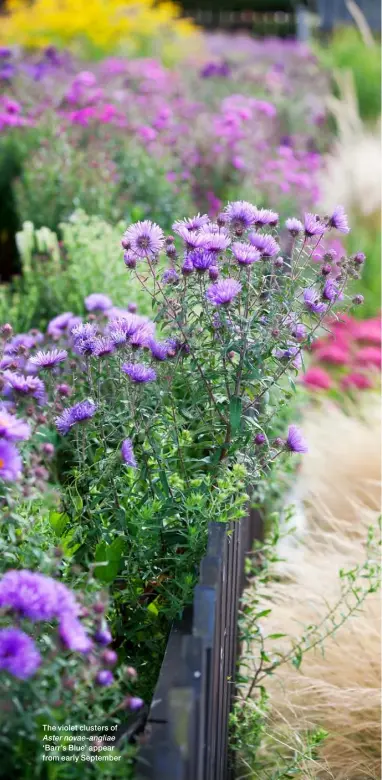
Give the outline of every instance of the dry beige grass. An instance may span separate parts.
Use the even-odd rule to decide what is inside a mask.
[[[312,409],[302,426],[310,446],[310,454],[305,458],[299,478],[298,492],[307,501],[306,538],[279,581],[275,581],[269,589],[272,603],[272,614],[263,622],[265,634],[282,632],[298,639],[305,626],[318,623],[338,600],[340,595],[339,569],[348,569],[365,559],[364,543],[369,525],[378,517],[380,494],[380,415],[378,399],[369,396],[361,421],[347,416],[337,409]],[[263,749],[269,753],[281,744],[296,749],[305,732],[322,726],[329,734],[320,747],[318,761],[307,761],[302,777],[341,780],[378,780],[380,776],[380,594],[367,596],[361,612],[352,616],[324,645],[324,653],[318,648],[307,653],[298,672],[292,665],[283,665],[266,684],[271,697],[271,709],[268,736]],[[291,643],[282,639],[270,642],[271,648],[284,651]]]

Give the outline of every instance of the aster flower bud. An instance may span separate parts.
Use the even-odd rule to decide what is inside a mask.
[[[111,650],[105,650],[101,655],[102,662],[106,664],[107,665],[114,666],[118,659],[117,653],[115,651]]]
[[[329,264],[325,264],[322,268],[321,270],[321,274],[325,276],[329,275],[331,273],[332,269],[332,268]]]
[[[137,309],[137,304],[132,302],[133,303],[129,303],[127,309],[129,313],[136,313]]]
[[[285,445],[285,441],[280,437],[278,437],[274,439],[273,444],[276,447],[282,447]]]
[[[11,336],[13,332],[13,328],[12,327],[9,323],[5,323],[2,327],[1,325],[1,335],[6,339],[7,339]]]
[[[175,258],[177,255],[177,251],[175,245],[176,244],[169,244],[166,249],[166,253],[167,257],[171,258]]]
[[[138,676],[135,668],[131,666],[129,666],[125,668],[125,672],[128,677],[133,680],[137,679]]]
[[[68,384],[63,383],[58,385],[56,389],[58,394],[64,397],[67,397],[71,395],[72,391],[72,390]]]
[[[49,442],[47,442],[43,444],[42,449],[45,455],[51,456],[53,455],[55,450],[54,445]]]
[[[211,266],[208,271],[209,277],[211,281],[215,281],[218,279],[219,275],[219,270],[217,266]]]
[[[124,262],[127,268],[131,269],[135,269],[137,264],[137,261],[135,256],[131,254],[130,250],[129,252],[124,252]]]
[[[362,294],[358,294],[353,297],[352,301],[355,305],[359,305],[363,304],[364,300],[364,296],[360,295]]]
[[[165,240],[166,245],[172,245],[174,242],[174,237],[171,235],[169,235]]]
[[[105,610],[105,604],[101,602],[96,602],[93,606],[93,611],[97,614],[103,614]]]
[[[366,258],[365,254],[363,252],[359,252],[355,254],[353,259],[356,264],[361,265],[365,262]]]
[[[266,438],[264,434],[262,433],[258,433],[255,437],[254,441],[257,446],[261,446],[262,445],[266,442]]]
[[[114,681],[114,677],[111,671],[107,670],[102,670],[97,673],[95,680],[96,678],[96,683],[101,686],[107,686],[111,685]]]
[[[275,259],[274,264],[274,266],[277,268],[281,268],[284,264],[283,258],[280,256],[279,256]]]
[[[125,238],[123,238],[121,242],[123,249],[128,251],[131,247],[131,244],[129,240]]]
[[[280,335],[280,333],[279,329],[275,328],[271,331],[271,335],[276,338]]]

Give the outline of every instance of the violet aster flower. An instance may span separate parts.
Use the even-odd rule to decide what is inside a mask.
[[[181,272],[185,277],[189,276],[194,273],[194,267],[192,261],[188,258],[186,258],[181,268]]]
[[[180,227],[178,230],[178,234],[183,240],[185,244],[187,250],[190,251],[194,249],[206,247],[207,244],[206,235],[204,232],[189,231],[184,227]]]
[[[203,273],[208,270],[210,266],[215,264],[215,256],[213,252],[201,248],[195,249],[190,252],[187,258],[188,261],[191,261],[194,268],[198,273]]]
[[[132,696],[128,697],[128,706],[130,710],[135,711],[139,709],[143,706],[144,702],[140,697],[135,697]]]
[[[104,294],[98,293],[94,293],[86,297],[84,302],[86,308],[88,312],[97,311],[104,312],[112,308],[113,304],[110,298]]]
[[[296,453],[308,453],[308,447],[306,442],[299,428],[294,425],[290,425],[288,431],[288,435],[285,444],[286,448],[291,452]]]
[[[303,296],[305,307],[312,313],[320,315],[325,312],[327,307],[325,303],[321,302],[317,293],[317,291],[313,288],[308,288],[303,291]]]
[[[307,237],[319,236],[324,234],[326,230],[326,226],[325,226],[317,215],[310,213],[304,213],[304,230]]]
[[[163,361],[167,359],[170,347],[168,343],[164,342],[157,342],[154,338],[150,338],[148,342],[148,346],[154,359],[159,361]]]
[[[338,286],[333,279],[328,278],[325,283],[323,290],[322,296],[324,300],[332,302],[338,298],[339,294],[339,290]]]
[[[7,355],[11,355],[16,356],[21,354],[25,354],[28,350],[32,349],[36,344],[36,340],[32,335],[28,334],[16,334],[5,346],[4,353]]]
[[[165,270],[162,276],[162,283],[166,285],[169,284],[176,284],[179,280],[180,279],[179,275],[174,268],[170,268]]]
[[[10,441],[23,441],[29,439],[31,432],[30,426],[22,420],[9,413],[4,407],[0,407],[0,438]]]
[[[117,320],[110,323],[108,330],[108,334],[111,342],[113,346],[118,347],[123,345],[127,343],[127,335],[125,330],[121,321]]]
[[[256,207],[250,203],[245,201],[234,201],[236,202],[229,203],[225,210],[225,212],[231,225],[234,230],[243,231],[255,224],[256,218],[258,211]]]
[[[254,232],[249,234],[249,239],[250,243],[258,249],[261,253],[263,257],[272,257],[280,252],[280,247],[276,241],[272,236],[268,234],[263,234]]]
[[[306,329],[305,325],[301,323],[298,323],[292,326],[291,335],[298,341],[303,341],[306,337]]]
[[[110,686],[114,681],[114,677],[111,671],[107,670],[103,669],[105,670],[100,670],[97,674],[95,679],[96,679],[97,684],[103,686]]]
[[[64,312],[51,320],[48,325],[47,332],[49,336],[57,337],[61,335],[63,331],[65,331],[71,319],[74,316],[72,312]]]
[[[136,363],[129,363],[122,365],[122,371],[129,376],[130,379],[135,383],[146,383],[151,382],[156,380],[157,376],[155,370],[148,366],[144,364]]]
[[[0,608],[12,609],[20,615],[33,621],[60,619],[66,615],[77,617],[80,608],[72,592],[62,583],[58,582],[52,578],[30,570],[9,570],[0,581]]]
[[[12,392],[12,391],[23,396],[33,397],[41,403],[43,403],[46,399],[45,384],[38,378],[30,375],[26,376],[18,373],[6,370],[3,374],[3,378],[5,382],[5,393]]]
[[[121,455],[123,460],[125,464],[133,468],[137,468],[137,463],[134,454],[131,439],[128,438],[123,441],[121,448]]]
[[[111,643],[112,641],[112,636],[110,630],[106,627],[97,630],[94,636],[95,641],[99,644],[105,646]]]
[[[350,232],[347,216],[345,213],[344,206],[338,205],[334,210],[332,214],[329,219],[329,226],[336,229],[340,232],[346,234]]]
[[[7,481],[16,481],[20,476],[22,469],[22,462],[18,451],[14,444],[4,439],[0,439],[0,479]]]
[[[220,281],[210,286],[207,291],[206,294],[207,299],[214,305],[218,306],[223,305],[228,305],[239,292],[241,291],[242,287],[240,283],[234,279],[230,278]]]
[[[163,246],[164,240],[164,235],[162,229],[157,225],[147,220],[130,225],[124,234],[123,240],[129,244],[129,250],[139,258],[146,259],[153,259],[159,254]]]
[[[288,218],[285,223],[286,227],[291,234],[294,237],[300,234],[304,229],[304,227],[301,221],[296,218]]]
[[[135,331],[129,339],[129,342],[132,347],[136,349],[141,348],[148,348],[150,340],[153,338],[155,330],[155,326],[153,322],[148,322],[142,326]]]
[[[34,675],[41,663],[42,659],[33,639],[24,632],[18,628],[11,627],[0,629],[0,669],[8,672],[13,676],[24,681]]]
[[[44,352],[40,351],[34,356],[30,358],[30,363],[38,368],[43,369],[49,369],[54,368],[60,363],[65,361],[68,355],[67,351],[63,350],[53,349],[53,350]]]
[[[268,226],[275,227],[278,223],[279,217],[278,213],[268,209],[256,209],[256,216],[255,223],[256,227],[260,227],[266,225],[270,225]]]
[[[95,339],[94,344],[94,355],[100,358],[111,354],[114,352],[115,346],[111,339],[104,337],[100,337]]]
[[[79,339],[86,339],[94,337],[97,335],[97,327],[92,323],[80,323],[71,329],[71,332],[74,342]]]
[[[62,435],[66,435],[73,426],[79,423],[84,422],[93,417],[97,410],[97,405],[91,400],[84,400],[65,410],[60,416],[55,419],[55,423],[58,430]]]
[[[203,232],[204,240],[204,245],[207,250],[212,253],[218,253],[222,252],[227,249],[230,243],[230,237],[226,233],[222,232]]]
[[[91,650],[93,644],[80,621],[69,615],[62,618],[59,627],[59,635],[64,645],[70,650],[86,654]]]
[[[202,215],[199,214],[191,218],[182,220],[176,221],[172,226],[173,231],[179,235],[183,234],[178,232],[181,228],[182,233],[184,228],[188,231],[197,231],[201,227],[209,222],[209,218],[206,214]]]
[[[242,242],[234,242],[231,248],[234,256],[239,265],[247,266],[253,264],[261,259],[261,254],[259,250],[249,244]]]

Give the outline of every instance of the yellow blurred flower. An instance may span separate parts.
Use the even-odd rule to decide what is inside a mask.
[[[180,18],[180,10],[173,2],[166,2],[155,4],[154,0],[36,0],[32,5],[26,0],[8,0],[6,7],[7,14],[2,20],[0,39],[2,44],[17,44],[31,49],[52,45],[65,48],[87,56],[94,57],[112,53],[127,53],[131,55],[149,54],[153,48],[155,54],[170,61],[191,52],[198,40],[197,27],[189,20]]]

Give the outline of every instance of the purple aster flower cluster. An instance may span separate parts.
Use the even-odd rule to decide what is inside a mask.
[[[85,422],[93,417],[97,410],[97,405],[91,400],[87,399],[78,403],[71,407],[66,409],[62,414],[55,419],[55,423],[58,431],[63,435],[65,435],[70,431],[72,427],[80,423]]]
[[[40,654],[33,639],[20,629],[15,627],[9,627],[0,629],[0,669],[21,680],[25,680],[34,675],[41,664],[42,659]]]

